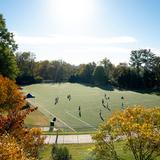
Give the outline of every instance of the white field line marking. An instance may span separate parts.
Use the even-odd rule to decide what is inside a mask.
[[[78,118],[69,112],[67,111],[65,112],[71,116],[76,119],[89,126],[95,129],[97,129],[95,127],[88,123]]]
[[[52,113],[46,109],[41,107],[40,106],[39,104],[38,107],[39,107],[43,110],[47,112],[51,115],[55,117],[62,123],[73,131],[76,132],[76,130],[71,127],[66,123]]]
[[[71,127],[59,118],[49,111],[47,109],[41,108],[42,109],[49,113],[51,115],[55,117],[62,123],[73,131],[76,132],[76,130]]]

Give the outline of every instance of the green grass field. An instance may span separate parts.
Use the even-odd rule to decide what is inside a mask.
[[[88,155],[90,151],[90,148],[93,147],[93,144],[65,144],[61,145],[61,144],[58,146],[65,146],[67,147],[69,151],[72,156],[72,160],[84,160]],[[51,152],[52,146],[50,145],[45,145],[43,149],[41,149],[40,154],[40,160],[51,160]]]
[[[91,148],[95,145],[93,144],[61,144],[58,146],[65,146],[67,147],[69,151],[72,156],[72,160],[84,160],[91,154],[89,154],[91,150]],[[115,147],[116,150],[119,156],[124,160],[132,160],[134,159],[132,153],[128,150],[124,149],[124,142],[120,141],[121,142],[116,142]],[[41,149],[40,154],[40,160],[51,160],[51,152],[52,146],[50,145],[45,145],[43,149]],[[160,160],[160,157],[159,157],[154,160]]]
[[[49,124],[49,120],[45,115],[40,112],[41,111],[35,110],[37,111],[32,112],[26,117],[25,121],[24,121],[26,125],[30,126],[34,125],[35,126],[47,126]]]
[[[117,90],[111,91],[104,90],[97,87],[90,87],[78,84],[64,83],[59,84],[38,84],[26,86],[24,88],[24,92],[33,94],[36,98],[34,99],[36,100],[30,99],[30,102],[34,105],[38,106],[39,111],[50,121],[54,116],[57,117],[56,127],[64,130],[65,131],[95,131],[98,125],[103,122],[100,117],[99,112],[102,111],[102,117],[107,118],[110,116],[112,112],[116,110],[120,110],[122,102],[121,98],[123,95],[124,99],[123,101],[125,107],[129,106],[138,105],[138,104],[143,105],[147,107],[151,107],[160,106],[160,96],[152,94],[144,94],[136,92],[128,91],[121,91]],[[108,101],[110,109],[111,107],[111,112],[102,106],[102,97],[104,100],[104,94],[111,98]],[[54,103],[57,96],[59,97],[59,102],[55,105]],[[78,106],[81,106],[81,118],[79,115]],[[69,93],[71,96],[71,102],[66,98]],[[105,99],[105,104],[108,102]]]

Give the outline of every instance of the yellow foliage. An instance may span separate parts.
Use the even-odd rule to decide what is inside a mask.
[[[160,140],[160,132],[157,132],[157,129],[159,129],[160,121],[160,108],[145,108],[142,106],[136,106],[132,107],[129,107],[122,112],[116,113],[107,121],[107,125],[110,125],[117,133],[118,134],[128,134],[132,135],[134,134],[143,137],[143,139],[147,139],[149,138],[151,140],[158,139],[155,137],[159,137],[159,142]]]
[[[114,149],[114,142],[118,140],[118,139],[123,140],[125,139],[126,145],[125,145],[133,154],[135,159],[138,160],[153,159],[156,157],[160,156],[160,108],[146,108],[142,106],[132,106],[134,107],[129,107],[127,108],[123,111],[116,112],[103,124],[102,124],[97,132],[93,137],[93,138],[96,142],[94,152],[95,150],[96,155],[103,159],[109,159],[114,158],[118,159],[117,153]],[[114,152],[114,156],[113,158],[113,154]]]
[[[37,159],[39,147],[43,144],[44,139],[41,136],[41,130],[36,128],[28,129],[29,128],[24,128],[24,120],[27,114],[28,114],[36,109],[37,108],[32,108],[22,109],[22,108],[25,104],[26,103],[24,99],[23,93],[18,90],[18,86],[11,80],[7,78],[0,76],[0,160],[33,160]]]
[[[22,147],[18,144],[17,143],[15,138],[9,135],[5,134],[6,135],[1,135],[0,138],[0,159],[3,160],[29,160],[26,156],[23,150],[23,148],[20,148]]]

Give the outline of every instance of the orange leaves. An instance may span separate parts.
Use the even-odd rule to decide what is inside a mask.
[[[23,150],[19,144],[17,143],[15,138],[7,134],[3,135],[1,135],[0,140],[0,159],[3,160],[11,160],[15,159],[19,160],[17,159],[22,160],[29,160],[26,156]]]
[[[17,86],[14,81],[11,81],[10,79],[0,76],[0,108],[1,112],[2,110],[4,111],[18,107],[22,107],[25,103],[23,94],[19,91]]]
[[[44,140],[41,136],[41,131],[38,129],[30,129],[24,128],[24,120],[29,113],[32,112],[38,108],[30,107],[26,109],[22,109],[22,108],[25,104],[26,103],[24,99],[23,93],[18,90],[18,86],[12,81],[7,78],[0,76],[0,155],[0,159],[5,160],[10,160],[14,159],[25,160],[37,159],[38,155],[38,151],[39,147],[43,144],[43,140]]]

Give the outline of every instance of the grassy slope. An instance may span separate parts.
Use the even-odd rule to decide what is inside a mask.
[[[25,120],[25,124],[28,125],[43,126],[48,126],[49,122],[48,118],[39,111],[37,110],[33,112],[28,115]]]
[[[103,117],[109,117],[111,113],[102,106],[101,102],[105,94],[111,98],[109,104],[112,110],[119,110],[121,105],[121,95],[125,98],[124,102],[125,106],[138,104],[142,104],[148,107],[160,106],[160,96],[145,94],[141,94],[136,92],[128,91],[122,91],[116,90],[112,91],[108,91],[95,87],[87,87],[83,85],[77,84],[63,83],[61,84],[39,84],[27,86],[25,87],[24,91],[29,92],[36,96],[36,101],[35,105],[39,105],[39,109],[48,119],[52,119],[54,117],[48,112],[50,112],[65,122],[77,131],[95,131],[94,127],[97,127],[102,121],[99,116],[99,111],[101,108]],[[81,107],[82,116],[83,117],[79,118],[78,113],[78,108],[79,104]],[[54,100],[57,95],[59,98],[59,103],[56,105],[54,105]],[[58,121],[57,125],[60,129],[66,126]],[[71,94],[72,98],[70,102],[66,98],[68,94]],[[34,100],[33,103],[34,105]]]
[[[85,159],[88,155],[90,151],[90,148],[94,147],[93,146],[93,144],[66,144],[62,146],[66,146],[69,150],[69,151],[72,156],[73,160],[85,160]],[[125,160],[132,160],[134,159],[132,154],[128,151],[124,151],[123,148],[123,142],[116,142],[116,149],[119,156]],[[40,151],[40,160],[51,160],[51,145],[45,145],[44,149]],[[160,156],[159,158],[156,159],[159,160],[160,160]]]
[[[75,160],[82,160],[86,158],[89,152],[89,150],[92,146],[93,148],[93,144],[65,144],[67,145],[63,145],[61,146],[66,146],[69,150],[70,154],[72,155],[72,159]],[[51,145],[45,145],[44,149],[41,151],[40,152],[40,160],[51,160]]]
[[[60,145],[62,146],[66,146],[69,150],[73,160],[82,160],[86,157],[89,152],[89,148],[90,148],[94,145],[90,144],[68,144],[66,145]],[[51,160],[51,156],[50,158],[51,152],[51,145],[46,145],[42,151],[40,153],[40,160]]]

